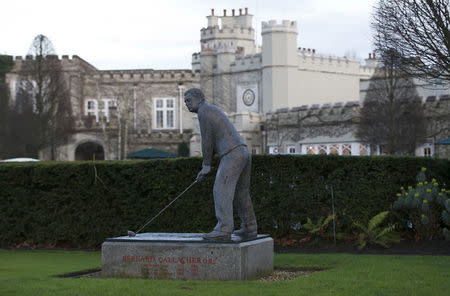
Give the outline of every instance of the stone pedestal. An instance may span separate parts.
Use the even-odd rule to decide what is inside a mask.
[[[201,234],[143,233],[133,237],[126,236],[107,239],[102,245],[102,277],[121,277],[180,280],[246,280],[255,279],[273,272],[273,240],[267,235],[259,235],[254,239],[242,242],[237,236],[233,236],[231,242],[224,243],[218,242],[207,242],[202,239]]]

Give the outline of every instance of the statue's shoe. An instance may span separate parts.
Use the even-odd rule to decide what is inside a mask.
[[[203,239],[209,241],[213,241],[226,242],[231,241],[231,234],[227,232],[223,232],[214,230],[214,231],[211,232],[203,235]]]
[[[252,231],[254,230],[245,229],[241,228],[242,229],[236,230],[232,233],[242,238],[243,239],[249,239],[256,238],[257,236],[257,232],[256,230]]]

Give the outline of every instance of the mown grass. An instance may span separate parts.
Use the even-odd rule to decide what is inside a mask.
[[[360,295],[420,295],[447,296],[450,290],[450,256],[406,256],[331,254],[308,255],[300,254],[275,254],[275,265],[282,267],[324,267],[329,269],[289,281],[265,283],[256,281],[238,282],[203,281],[168,281],[133,279],[69,278],[56,278],[55,275],[99,267],[100,263],[100,252],[49,251],[0,250],[0,296],[17,295],[23,296],[48,295],[215,295],[306,295],[310,296],[333,295]]]

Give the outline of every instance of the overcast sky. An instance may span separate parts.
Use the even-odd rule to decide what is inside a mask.
[[[190,69],[191,53],[200,51],[200,29],[207,26],[206,16],[210,14],[210,9],[215,7],[216,15],[222,15],[225,8],[230,16],[232,8],[236,9],[248,7],[249,13],[254,15],[254,25],[260,42],[261,22],[276,19],[296,20],[298,24],[298,47],[314,48],[321,53],[342,56],[352,54],[364,59],[372,49],[370,18],[375,0],[247,0],[232,0],[228,1],[208,0],[187,1],[175,0],[120,0],[79,0],[75,1],[61,0],[15,0],[2,2],[0,54],[26,55],[34,37],[39,34],[44,34],[51,40],[58,54],[78,55],[100,69],[137,69],[142,68],[165,69]]]

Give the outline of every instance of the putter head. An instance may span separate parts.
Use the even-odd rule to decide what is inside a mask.
[[[129,237],[135,237],[136,235],[136,233],[132,231],[128,230],[127,233]]]

